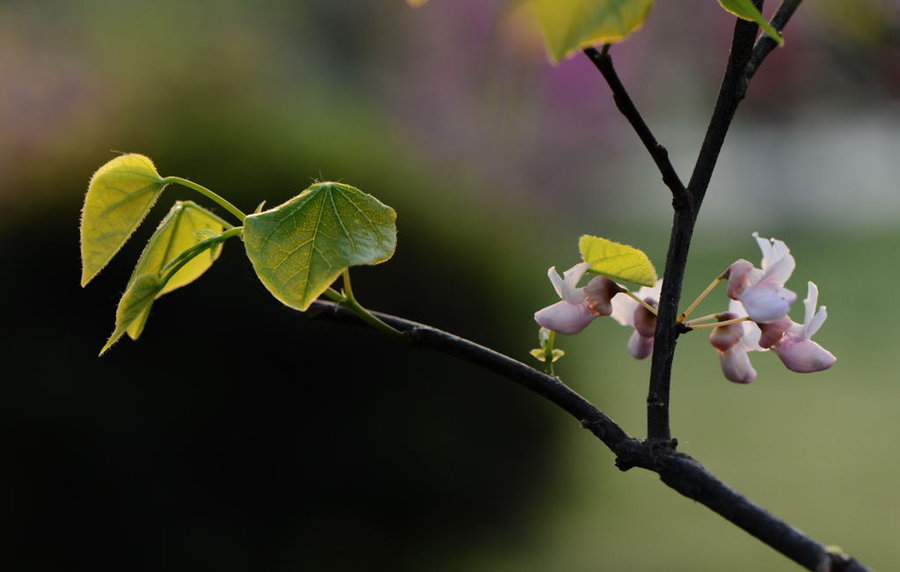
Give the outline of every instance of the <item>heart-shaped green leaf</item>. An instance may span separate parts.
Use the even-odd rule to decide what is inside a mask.
[[[349,266],[381,263],[390,258],[396,247],[396,212],[375,198],[351,186],[333,182],[316,183],[296,197],[275,208],[246,217],[243,235],[247,254],[260,280],[278,300],[289,306],[304,311]]]
[[[583,234],[579,241],[579,247],[583,260],[591,264],[590,272],[602,275],[614,280],[644,286],[653,286],[657,280],[656,271],[646,254],[639,249],[602,238]]]
[[[113,345],[131,328],[138,322],[142,328],[154,301],[164,286],[158,275],[154,274],[142,274],[134,279],[124,293],[117,308],[115,330],[101,350],[100,355],[104,353]]]
[[[113,159],[98,169],[91,178],[82,213],[80,234],[81,238],[82,271],[81,284],[85,285],[99,273],[124,244],[147,214],[166,185],[149,158],[136,154],[126,154]]]
[[[552,60],[557,63],[573,52],[592,45],[616,43],[621,41],[640,28],[646,19],[653,4],[653,0],[532,0],[545,41],[546,46]]]
[[[178,201],[173,206],[149,240],[136,265],[128,284],[129,288],[139,275],[154,274],[159,275],[161,270],[186,250],[197,245],[200,241],[223,232],[230,225],[211,212],[190,201]],[[222,246],[216,245],[194,257],[177,271],[164,285],[157,294],[157,298],[171,291],[188,284],[203,274],[219,256]],[[133,320],[126,331],[132,339],[137,339],[142,331],[149,313],[149,304],[142,315]]]
[[[763,16],[751,0],[719,0],[720,5],[727,11],[742,19],[755,22],[771,37],[780,45],[784,45],[784,39],[779,33]]]

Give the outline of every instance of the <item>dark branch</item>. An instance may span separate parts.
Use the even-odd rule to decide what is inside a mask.
[[[608,416],[558,379],[550,376],[494,350],[436,328],[394,316],[372,312],[376,317],[403,333],[412,345],[434,349],[488,369],[546,398],[573,416],[601,440],[617,455],[640,443],[632,438]],[[361,321],[351,312],[335,303],[321,301],[313,304],[307,314],[318,318],[322,317],[346,323],[362,325]]]
[[[658,317],[647,402],[648,438],[664,442],[670,441],[671,434],[669,418],[671,374],[677,340],[680,333],[677,322],[682,288],[694,226],[722,146],[738,106],[746,91],[746,79],[743,74],[752,53],[753,43],[759,28],[755,23],[737,19],[725,73],[710,122],[687,189],[690,200],[690,209],[675,210],[664,274]]]
[[[854,560],[829,552],[826,547],[750,501],[711,474],[703,465],[690,457],[652,440],[641,442],[632,438],[608,416],[559,380],[487,347],[436,328],[387,314],[371,312],[378,318],[403,333],[412,345],[435,350],[490,370],[546,398],[579,420],[617,456],[616,465],[622,470],[638,467],[656,472],[664,483],[675,491],[704,505],[809,570],[839,572],[864,572],[868,569]],[[319,301],[313,304],[305,315],[314,318],[367,327],[355,314],[335,303]],[[822,563],[831,563],[831,568],[824,567]]]
[[[659,169],[663,181],[671,191],[676,209],[680,208],[680,204],[688,201],[688,196],[685,188],[669,159],[667,149],[657,141],[641,115],[638,111],[624,86],[619,78],[606,48],[601,52],[591,46],[583,51],[603,76],[612,91],[615,104],[622,114],[630,123]]]
[[[850,558],[827,551],[823,546],[751,502],[717,479],[695,460],[674,450],[675,441],[670,438],[669,401],[671,371],[679,330],[676,320],[691,239],[697,216],[726,136],[739,104],[743,100],[750,80],[762,62],[775,46],[775,41],[765,35],[753,46],[759,28],[754,23],[737,20],[726,70],[712,116],[688,186],[684,188],[669,161],[664,148],[658,144],[636,109],[614,70],[609,54],[588,48],[585,52],[610,85],[617,107],[629,121],[655,161],[674,197],[674,215],[660,304],[648,397],[648,439],[630,457],[620,454],[616,464],[621,468],[639,466],[657,472],[668,486],[688,497],[696,500],[810,570],[823,571],[863,571],[865,567]],[[773,20],[773,25],[781,31],[799,5],[800,0],[784,0]],[[761,9],[761,0],[755,4]]]

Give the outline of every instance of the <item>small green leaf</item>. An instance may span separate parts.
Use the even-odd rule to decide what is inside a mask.
[[[384,262],[392,256],[396,246],[395,211],[371,196],[349,185],[332,182],[316,183],[296,197],[277,207],[246,217],[243,235],[247,254],[260,280],[278,300],[289,306],[303,311],[324,292],[343,270],[351,266]]]
[[[158,296],[164,285],[157,274],[143,274],[134,279],[123,295],[117,309],[115,330],[101,350],[100,355],[104,353],[113,345],[131,328],[137,323],[143,323],[146,319],[154,300]]]
[[[653,0],[532,0],[545,41],[546,46],[552,60],[558,62],[577,50],[594,45],[620,42],[641,27],[646,19],[653,4]]]
[[[146,274],[160,275],[160,271],[183,252],[205,239],[222,233],[230,225],[211,212],[190,201],[178,201],[173,206],[149,240],[136,265],[128,284],[129,288],[137,277]],[[188,284],[203,274],[217,258],[221,250],[221,245],[216,245],[194,257],[176,272],[172,276],[158,292],[157,298],[171,291]],[[135,319],[126,330],[132,339],[137,339],[143,330],[150,309],[149,304],[142,315]]]
[[[755,22],[771,37],[780,45],[784,45],[784,39],[779,33],[763,16],[751,0],[719,0],[720,5],[728,12],[742,19]]]
[[[136,154],[126,154],[113,159],[98,169],[91,178],[82,213],[80,234],[81,238],[82,271],[81,286],[85,285],[99,273],[120,249],[147,214],[166,185],[149,158]]]
[[[591,264],[589,271],[598,274],[605,276],[615,281],[621,281],[643,286],[653,286],[657,280],[656,271],[646,254],[639,249],[602,238],[583,234],[579,241],[579,247],[583,260]]]

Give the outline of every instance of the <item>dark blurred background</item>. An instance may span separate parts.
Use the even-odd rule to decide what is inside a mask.
[[[537,339],[532,312],[555,300],[545,270],[577,262],[577,236],[589,232],[641,247],[663,267],[670,201],[651,162],[613,106],[606,87],[583,56],[550,67],[526,9],[515,3],[436,0],[415,11],[402,2],[84,1],[0,2],[0,265],[3,269],[2,410],[6,464],[0,475],[5,570],[382,570],[399,571],[794,570],[791,563],[706,510],[671,493],[646,472],[618,473],[608,452],[562,412],[504,380],[447,357],[395,344],[373,332],[309,319],[272,299],[258,282],[235,240],[203,279],[157,302],[143,337],[95,357],[113,326],[115,306],[142,245],[175,198],[204,199],[171,187],[131,242],[88,288],[79,289],[78,218],[87,179],[118,151],[152,156],[161,174],[187,177],[218,191],[247,211],[286,200],[317,179],[338,179],[372,193],[399,211],[399,249],[394,259],[378,267],[353,270],[354,287],[363,304],[448,329],[527,361]],[[898,323],[895,289],[900,241],[900,11],[894,0],[849,2],[805,2],[787,31],[787,46],[774,52],[757,76],[726,146],[699,225],[685,293],[688,298],[737,257],[759,260],[750,232],[786,239],[799,263],[790,286],[804,297],[806,280],[817,281],[831,317],[817,338],[840,358],[834,369],[811,377],[788,373],[772,355],[753,355],[760,379],[745,388],[726,383],[702,334],[682,340],[674,381],[673,424],[682,447],[740,490],[824,542],[839,544],[876,568],[891,569],[900,559]],[[715,96],[734,21],[715,1],[657,5],[645,28],[612,52],[626,85],[686,179]],[[648,363],[631,361],[623,350],[629,332],[607,321],[558,344],[568,351],[558,373],[639,437]]]

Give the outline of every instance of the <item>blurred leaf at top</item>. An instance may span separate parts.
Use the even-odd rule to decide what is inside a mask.
[[[349,266],[384,262],[392,256],[396,246],[395,211],[371,196],[349,185],[332,182],[316,183],[296,197],[279,206],[264,212],[247,216],[243,233],[246,251],[260,280],[278,300],[289,306],[304,311]]]
[[[727,11],[742,19],[755,22],[771,37],[780,45],[784,44],[784,39],[779,33],[763,16],[753,3],[752,0],[718,0],[721,6]]]
[[[620,42],[642,26],[653,4],[653,0],[532,0],[543,34],[547,49],[552,60],[558,62],[577,50],[594,45]]]
[[[603,238],[584,234],[579,241],[579,248],[584,261],[592,264],[588,271],[605,276],[613,280],[645,286],[653,286],[657,280],[657,275],[655,269],[646,254],[639,249]]]
[[[135,154],[126,154],[115,158],[100,167],[91,178],[82,212],[80,235],[81,239],[82,270],[81,283],[83,287],[100,272],[128,239],[149,211],[166,185],[147,156]]]

